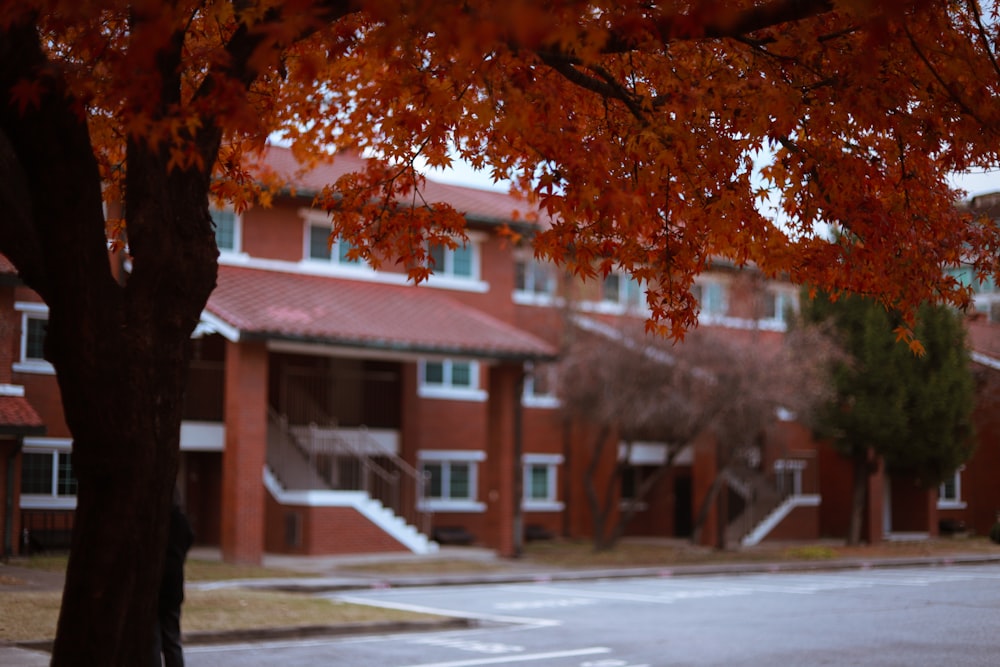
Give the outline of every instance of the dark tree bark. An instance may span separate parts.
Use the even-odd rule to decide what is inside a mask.
[[[868,483],[871,472],[867,451],[853,454],[852,460],[853,468],[852,483],[851,508],[848,531],[847,545],[860,545],[864,514],[867,505],[868,495]]]
[[[23,114],[9,102],[0,106],[0,205],[16,214],[0,220],[0,248],[16,266],[23,281],[40,294],[50,308],[45,353],[55,368],[67,424],[74,439],[73,452],[78,491],[72,543],[52,665],[132,666],[150,664],[154,613],[166,539],[167,513],[179,461],[179,432],[190,335],[215,283],[217,253],[208,210],[208,172],[169,170],[162,147],[129,146],[127,221],[135,267],[129,280],[121,286],[112,274],[105,237],[100,178],[86,125],[55,74],[44,79],[49,85],[37,107]],[[11,87],[21,78],[37,78],[46,61],[33,25],[14,25],[0,32],[0,98],[9,101]],[[214,136],[201,137],[210,153]],[[164,87],[175,84],[164,76]]]

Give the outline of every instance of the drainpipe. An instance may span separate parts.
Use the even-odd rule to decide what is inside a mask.
[[[515,384],[515,399],[513,407],[513,443],[515,467],[514,474],[513,543],[513,558],[520,558],[523,554],[524,525],[523,514],[524,483],[523,476],[524,469],[523,460],[523,411],[522,402],[524,387],[524,371],[522,366]]]

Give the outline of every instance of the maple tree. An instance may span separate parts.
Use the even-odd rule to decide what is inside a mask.
[[[253,162],[270,135],[278,130],[306,166],[338,146],[357,147],[381,158],[369,171],[333,183],[316,202],[331,212],[333,232],[346,236],[369,262],[401,260],[418,280],[429,271],[424,239],[453,243],[464,222],[459,212],[422,198],[417,158],[439,167],[457,155],[515,185],[538,206],[544,228],[535,240],[538,252],[587,277],[624,269],[650,286],[651,326],[678,337],[695,322],[691,280],[715,256],[828,289],[863,292],[904,314],[898,334],[907,337],[916,304],[929,299],[965,306],[971,295],[940,269],[964,259],[982,276],[997,275],[998,230],[955,209],[948,172],[998,163],[996,5],[974,2],[822,0],[603,2],[316,0],[20,0],[0,3],[0,249],[49,306],[47,346],[62,392],[79,480],[76,532],[52,664],[131,665],[145,661],[177,449],[188,340],[215,281],[217,254],[208,209],[210,195],[242,205],[267,202],[269,184],[254,177]],[[126,232],[132,270],[123,285],[108,268],[107,240],[122,244]],[[765,201],[778,202],[781,224],[760,212]],[[824,224],[841,230],[835,241],[818,232]],[[753,158],[763,150],[759,175]]]

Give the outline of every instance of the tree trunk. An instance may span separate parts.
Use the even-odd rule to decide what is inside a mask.
[[[871,475],[867,452],[859,453],[855,453],[852,458],[853,467],[851,508],[847,540],[847,544],[852,546],[860,544],[864,513],[867,503],[869,475]]]
[[[709,489],[701,503],[694,524],[691,540],[693,544],[700,544],[703,529],[708,517],[711,508],[715,503],[718,496],[723,486],[723,476],[721,472],[716,474]],[[719,516],[718,521],[723,522],[724,518]]]
[[[603,543],[605,530],[606,516],[597,493],[597,487],[595,478],[610,430],[607,426],[602,426],[594,437],[594,444],[591,450],[592,455],[585,472],[585,493],[591,511],[593,530],[593,537],[595,549],[599,550],[599,545]]]

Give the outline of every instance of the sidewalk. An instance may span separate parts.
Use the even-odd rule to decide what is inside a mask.
[[[441,549],[438,553],[426,556],[407,554],[377,554],[331,557],[265,556],[263,566],[302,574],[297,576],[268,579],[248,579],[188,583],[190,589],[208,590],[224,588],[270,589],[289,592],[320,593],[374,588],[574,581],[635,577],[700,576],[773,572],[791,572],[1000,563],[1000,548],[994,553],[975,553],[932,556],[855,558],[716,563],[612,568],[561,568],[544,566],[525,561],[501,559],[491,550],[462,547]],[[63,584],[60,574],[0,564],[0,591],[20,590],[25,591],[59,590]],[[40,667],[49,663],[49,653],[23,645],[16,646],[0,641],[0,665],[7,667]],[[470,560],[481,566],[481,571],[418,573],[421,561],[456,561]],[[189,644],[248,640],[247,632],[228,633],[189,633],[184,641]],[[395,626],[391,627],[325,628],[327,634],[411,630],[416,628]],[[192,560],[220,560],[218,550],[197,548],[189,555]],[[366,572],[355,568],[373,564],[391,564],[399,571],[392,573]],[[275,628],[266,638],[301,636],[302,628]],[[407,572],[408,564],[413,564],[413,572]],[[310,633],[325,629],[310,628]],[[438,628],[434,625],[416,629]]]

